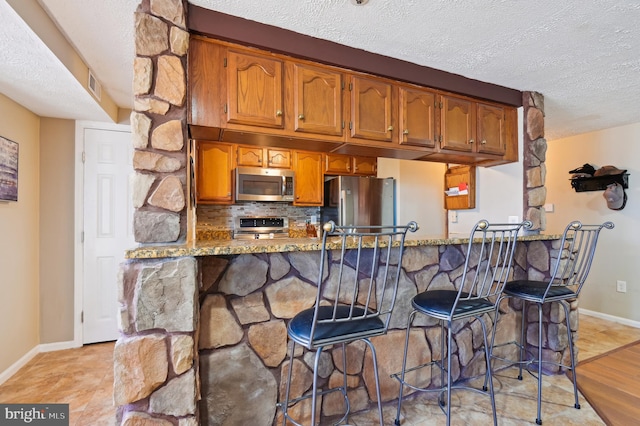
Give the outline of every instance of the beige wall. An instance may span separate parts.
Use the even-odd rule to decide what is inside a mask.
[[[378,158],[378,177],[383,178],[392,177],[396,178],[396,221],[397,225],[403,225],[413,220],[417,222],[420,228],[415,234],[411,234],[410,238],[441,237],[445,232],[446,211],[444,209],[444,202],[442,191],[444,175],[446,168],[445,164],[419,161],[400,160],[385,158]]]
[[[40,161],[39,148],[40,118],[0,93],[0,135],[19,143],[18,186],[18,202],[0,202],[0,338],[3,344],[0,354],[0,372],[4,371],[39,344],[39,225],[39,165]]]
[[[602,232],[593,267],[580,299],[580,308],[640,322],[640,271],[637,266],[640,241],[640,123],[629,125],[548,142],[547,156],[547,203],[554,204],[554,212],[547,214],[548,231],[559,232],[572,220],[594,223],[600,223],[609,220],[615,223],[615,228],[610,231],[606,230]],[[608,210],[602,191],[582,192],[577,193],[571,188],[568,171],[580,166],[587,162],[597,168],[609,164],[628,170],[630,188],[626,190],[628,201],[623,211]],[[616,280],[627,281],[627,293],[616,293]]]
[[[74,155],[75,121],[69,120],[41,118],[40,153],[42,160],[40,170],[40,203],[41,209],[40,224],[40,343],[70,342],[74,337],[74,261]]]

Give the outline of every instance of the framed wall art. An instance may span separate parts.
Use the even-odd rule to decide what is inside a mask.
[[[9,140],[0,136],[0,201],[17,201],[18,195],[18,143]]]

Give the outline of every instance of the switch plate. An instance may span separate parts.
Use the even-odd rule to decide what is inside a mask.
[[[617,292],[626,293],[627,290],[625,281],[617,280],[616,286],[616,290]]]

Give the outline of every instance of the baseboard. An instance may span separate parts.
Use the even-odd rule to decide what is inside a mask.
[[[585,309],[581,308],[578,308],[579,313],[585,315],[607,320],[636,328],[640,328],[640,321],[635,321],[625,318],[615,316]]]
[[[3,372],[0,372],[0,384],[4,383],[16,373],[19,369],[23,367],[39,353],[55,351],[80,347],[73,341],[69,341],[65,342],[60,342],[44,344],[40,344],[33,348]]]
[[[75,341],[68,341],[64,342],[57,342],[53,343],[41,344],[38,347],[40,352],[49,352],[75,348],[83,346],[75,343]]]
[[[38,345],[28,352],[17,361],[4,371],[0,373],[0,384],[2,384],[15,374],[18,370],[24,366],[31,360],[40,352]]]

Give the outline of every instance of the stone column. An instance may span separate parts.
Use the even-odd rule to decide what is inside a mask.
[[[199,375],[196,337],[199,312],[196,259],[192,258],[133,260],[121,265],[118,289],[120,337],[114,348],[114,403],[116,407],[116,424],[129,426],[146,424],[191,426],[198,425]],[[186,240],[187,153],[186,134],[186,66],[189,34],[186,28],[186,0],[141,0],[135,15],[134,108],[131,116],[134,174],[131,179],[135,240],[140,243],[161,243],[182,242]]]
[[[544,207],[546,199],[546,190],[545,186],[546,172],[545,162],[546,158],[547,142],[544,138],[544,97],[538,92],[523,92],[524,117],[523,121],[524,135],[524,178],[525,184],[523,189],[524,201],[524,216],[533,223],[532,231],[539,232],[546,229],[546,219]]]
[[[199,371],[197,360],[196,337],[199,312],[198,304],[197,267],[195,258],[178,258],[149,261],[133,261],[122,266],[118,286],[118,296],[120,307],[119,323],[121,335],[114,348],[114,404],[116,408],[116,424],[128,426],[147,424],[193,426],[198,425]]]
[[[158,243],[181,242],[186,241],[187,225],[186,201],[187,185],[186,101],[186,65],[189,35],[186,29],[186,4],[181,0],[142,0],[135,14],[135,49],[133,91],[135,96],[134,109],[131,115],[132,137],[134,148],[133,164],[135,172],[131,180],[135,212],[133,228],[135,240],[141,243]]]

